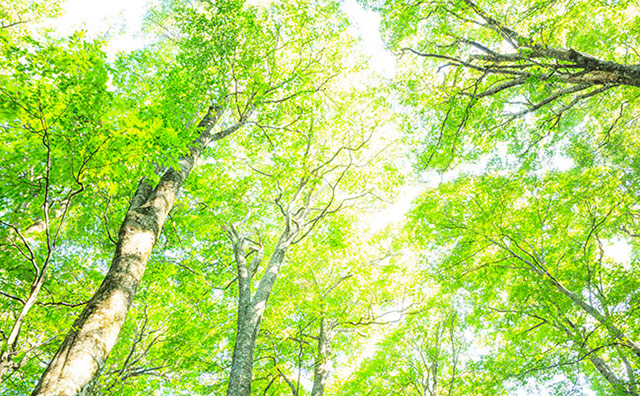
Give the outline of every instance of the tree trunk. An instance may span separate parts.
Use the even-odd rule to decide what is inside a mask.
[[[36,301],[40,290],[44,282],[44,273],[41,273],[32,288],[29,298],[25,301],[20,313],[13,326],[6,341],[5,345],[0,354],[0,382],[13,366],[12,358],[15,353],[19,334],[25,319],[28,313]]]
[[[333,336],[332,328],[328,326],[324,318],[322,318],[320,324],[320,332],[318,338],[318,351],[314,370],[313,385],[311,393],[311,396],[323,396],[324,390],[328,377],[330,365],[331,344]]]
[[[616,391],[616,393],[621,393],[627,395],[638,395],[626,387],[625,385],[608,366],[603,359],[600,358],[596,353],[592,351],[588,357],[593,364],[596,368],[603,376],[613,387]]]
[[[251,390],[253,359],[257,336],[262,316],[258,316],[250,312],[246,312],[242,317],[239,315],[237,328],[236,341],[234,347],[229,383],[227,394],[229,396],[250,396]]]
[[[55,247],[55,240],[53,246],[47,243],[48,250],[42,266],[38,268],[35,258],[32,254],[30,261],[36,272],[35,277],[31,285],[29,296],[26,301],[19,299],[23,306],[11,329],[10,333],[0,351],[0,383],[11,368],[18,369],[19,365],[15,364],[12,360],[17,350],[17,344],[23,324],[29,312],[37,301],[39,293],[44,283],[47,269]],[[44,219],[38,219],[20,235],[24,235],[23,242],[29,251],[32,252],[30,245],[35,239],[33,234],[47,231],[48,236],[48,215],[44,215]],[[63,217],[70,204],[70,198],[62,201],[59,208],[55,210],[55,217]],[[42,206],[45,211],[49,211],[49,203]]]
[[[581,309],[602,325],[608,330],[609,334],[616,338],[620,343],[620,345],[631,350],[636,356],[640,358],[640,346],[637,342],[632,340],[618,327],[614,324],[608,315],[604,315],[592,305],[588,303],[579,295],[569,290],[546,270],[542,264],[534,263],[519,255],[507,246],[490,238],[488,240],[512,254],[512,256],[524,263],[535,273],[543,279],[547,278],[554,288],[568,298]],[[526,251],[520,248],[524,252],[529,255]]]
[[[173,206],[179,189],[192,169],[196,161],[209,142],[226,137],[244,124],[245,118],[241,119],[239,123],[228,129],[212,136],[211,131],[222,111],[211,107],[198,126],[202,132],[192,145],[189,154],[179,159],[179,170],[169,169],[162,177],[154,190],[145,180],[141,181],[133,198],[130,207],[120,228],[116,249],[111,266],[102,284],[77,319],[33,392],[31,396],[62,396],[85,395],[91,390],[93,380],[102,368],[115,343],[142,278],[152,250],[162,229],[165,220]]]
[[[611,335],[615,337],[619,341],[621,345],[629,349],[638,357],[640,357],[640,345],[630,339],[616,326],[612,322],[610,318],[602,314],[594,307],[586,302],[583,298],[567,289],[559,282],[554,278],[549,276],[551,282],[556,288],[559,291],[566,296],[573,302],[607,329]]]
[[[565,332],[578,348],[579,352],[583,354],[583,358],[587,358],[604,378],[615,390],[615,394],[637,395],[634,389],[634,386],[630,386],[618,378],[616,374],[598,354],[597,349],[589,350],[587,347],[587,340],[583,338],[579,330],[577,332],[574,324],[567,320],[569,327],[567,327],[558,322],[559,328]]]
[[[243,239],[236,243],[235,250],[238,267],[239,283],[239,303],[237,331],[227,392],[227,396],[250,396],[252,379],[253,357],[261,321],[272,289],[276,280],[287,250],[295,234],[290,233],[287,228],[282,234],[276,248],[271,256],[266,270],[257,287],[255,294],[251,297],[250,282],[250,275],[254,268],[247,270],[244,256]]]

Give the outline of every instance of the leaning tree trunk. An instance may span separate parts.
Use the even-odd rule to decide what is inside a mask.
[[[77,319],[33,392],[31,396],[64,396],[85,395],[90,391],[94,379],[104,364],[117,339],[144,273],[152,250],[162,229],[165,220],[174,204],[178,191],[191,171],[196,161],[209,142],[226,137],[244,124],[245,118],[232,127],[216,134],[210,133],[221,113],[221,109],[211,107],[198,126],[202,132],[192,145],[189,154],[179,159],[179,169],[168,169],[154,189],[144,180],[140,182],[120,229],[116,249],[111,266],[102,284]]]
[[[489,241],[508,252],[526,265],[537,275],[542,279],[547,279],[556,290],[564,295],[568,298],[578,307],[594,319],[608,331],[610,335],[616,338],[620,345],[632,351],[636,356],[640,358],[640,345],[637,341],[631,340],[627,334],[625,334],[621,328],[617,326],[607,314],[603,314],[593,305],[589,303],[579,295],[569,290],[539,263],[535,261],[531,261],[521,256],[512,250],[507,246],[488,237]],[[529,255],[524,249],[523,252]]]
[[[547,278],[553,286],[558,291],[570,299],[577,306],[606,328],[610,334],[618,340],[620,345],[631,350],[636,356],[640,358],[640,345],[636,341],[632,340],[617,326],[613,323],[610,317],[599,312],[597,308],[590,304],[579,295],[569,290],[546,270],[540,268],[527,260],[522,260],[538,275],[542,278]]]
[[[569,327],[560,324],[559,328],[565,332],[577,348],[579,352],[582,356],[580,360],[587,358],[592,363],[595,368],[614,389],[616,395],[638,395],[635,389],[635,384],[631,384],[631,377],[629,382],[625,382],[619,378],[615,371],[611,369],[607,363],[598,354],[598,348],[592,349],[588,348],[587,341],[573,323],[568,321]]]
[[[0,384],[11,369],[18,370],[21,365],[13,360],[18,352],[18,339],[28,314],[37,301],[39,293],[44,283],[48,266],[51,261],[52,256],[56,243],[56,237],[50,244],[49,233],[49,214],[50,205],[46,200],[42,207],[45,214],[42,219],[36,219],[33,224],[20,233],[17,228],[14,228],[22,240],[22,242],[29,252],[32,253],[32,248],[30,245],[34,242],[34,234],[47,231],[47,252],[43,263],[40,267],[37,265],[35,256],[32,254],[29,260],[36,271],[34,280],[32,282],[28,298],[26,300],[16,299],[23,305],[4,343],[0,348]],[[67,198],[61,201],[59,208],[54,211],[55,218],[61,217],[63,221],[70,204],[72,198],[84,190],[83,185],[80,189],[75,191]],[[50,169],[50,157],[47,160],[47,169]],[[48,185],[45,191],[48,191]],[[21,358],[24,360],[25,356]]]
[[[588,358],[592,363],[595,367],[612,386],[615,390],[616,394],[633,395],[637,395],[637,393],[632,390],[627,388],[627,384],[626,384],[618,378],[614,371],[612,371],[602,358],[601,358],[593,351],[591,351],[588,356]]]

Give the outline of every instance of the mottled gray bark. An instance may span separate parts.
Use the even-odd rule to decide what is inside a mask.
[[[99,373],[116,341],[146,268],[149,257],[167,217],[174,204],[177,193],[205,147],[212,141],[224,138],[239,128],[245,121],[244,117],[238,124],[217,134],[210,133],[221,113],[221,109],[211,107],[208,113],[200,122],[198,127],[201,132],[190,148],[189,154],[179,159],[179,168],[167,170],[155,188],[143,180],[139,185],[120,229],[116,249],[111,266],[102,284],[77,319],[33,392],[32,396],[62,396],[85,395],[90,391],[93,379]]]
[[[554,74],[554,78],[570,83],[579,84],[626,85],[640,87],[640,65],[627,65],[599,59],[572,49],[556,48],[544,45],[529,38],[521,35],[514,30],[502,24],[492,17],[470,0],[464,0],[485,22],[487,27],[498,32],[516,48],[520,50],[518,53],[502,54],[494,52],[488,52],[483,49],[484,54],[472,56],[473,58],[485,60],[491,62],[502,62],[523,61],[533,59],[546,59],[555,60],[559,68],[565,64],[582,69],[584,71],[568,75],[562,75]]]
[[[282,202],[283,192],[274,200],[285,220],[285,225],[267,266],[252,296],[251,287],[252,276],[256,271],[262,259],[263,248],[261,244],[250,240],[239,232],[235,224],[231,225],[229,232],[234,248],[235,259],[237,267],[239,291],[237,336],[233,354],[227,396],[250,396],[252,375],[253,357],[260,325],[270,294],[276,281],[287,251],[290,246],[306,237],[316,224],[328,214],[338,211],[347,199],[336,203],[337,208],[330,210],[335,201],[335,190],[352,164],[348,164],[337,176],[333,184],[324,178],[332,195],[328,201],[319,207],[313,208],[318,191],[318,184],[310,182],[310,177],[301,177],[296,190],[287,204]],[[326,170],[346,146],[337,150],[331,158],[309,172],[320,181],[338,167]],[[255,245],[251,250],[257,252],[251,263],[247,266],[248,245],[249,241]],[[364,142],[349,151],[356,151],[363,147]],[[310,141],[309,140],[305,156],[309,154]],[[248,216],[240,224],[248,220]],[[312,217],[311,210],[315,210]]]
[[[246,395],[250,395],[251,388],[253,361],[257,335],[260,325],[261,317],[250,315],[247,311],[242,317],[239,313],[238,319],[236,339],[233,352],[232,363],[227,394],[237,396]]]
[[[239,290],[238,299],[238,318],[236,340],[233,353],[227,396],[250,396],[251,392],[252,373],[256,340],[267,303],[288,249],[297,232],[293,232],[287,227],[281,236],[275,249],[270,258],[269,263],[256,289],[255,295],[251,296],[251,274],[261,260],[261,249],[256,258],[252,261],[251,265],[247,266],[245,255],[246,238],[240,237],[234,242],[234,250],[238,273]]]
[[[588,357],[595,367],[612,386],[616,390],[616,394],[637,395],[631,388],[627,388],[626,384],[618,378],[616,374],[612,371],[602,358],[599,357],[595,352],[591,352]]]
[[[639,344],[629,339],[622,330],[613,324],[611,318],[601,313],[594,307],[585,301],[583,298],[567,289],[559,282],[554,278],[550,277],[552,283],[556,288],[559,291],[566,296],[578,306],[607,329],[609,333],[618,340],[621,345],[631,350],[636,356],[640,357],[640,346]]]
[[[312,386],[311,396],[323,396],[329,373],[330,366],[331,344],[334,335],[333,330],[326,322],[326,320],[322,317],[320,324],[320,332],[318,338],[318,348],[316,360],[314,368],[313,387]]]
[[[607,382],[609,382],[615,390],[614,394],[618,395],[622,394],[637,395],[634,384],[627,382],[620,379],[614,370],[611,369],[604,359],[598,355],[598,350],[603,348],[589,349],[587,339],[579,328],[569,320],[565,320],[565,323],[558,321],[555,323],[558,328],[564,331],[573,342],[576,348],[582,356],[579,360],[588,359]]]

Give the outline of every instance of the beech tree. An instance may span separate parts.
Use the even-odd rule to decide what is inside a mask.
[[[467,361],[463,354],[469,345],[462,334],[462,329],[455,311],[448,312],[432,303],[428,320],[419,315],[408,315],[406,322],[390,331],[374,355],[365,359],[356,372],[340,386],[341,391],[356,395],[364,394],[379,395],[398,394],[421,396],[451,395],[473,391],[490,392],[496,393],[500,390],[493,381],[488,381],[477,362]]]
[[[291,276],[282,279],[275,291],[271,306],[274,313],[266,317],[260,337],[262,346],[256,350],[256,388],[267,394],[283,394],[296,396],[310,394],[318,396],[342,391],[336,385],[340,372],[347,364],[336,357],[342,355],[353,356],[359,354],[360,340],[365,340],[378,329],[400,320],[405,312],[411,309],[405,283],[388,281],[383,274],[392,272],[395,264],[382,240],[372,247],[363,242],[371,235],[354,236],[352,210],[344,210],[326,221],[327,232],[319,232],[302,242],[300,247],[290,257],[291,267],[295,266],[295,277]],[[311,255],[306,252],[317,245],[323,245],[331,248]]]
[[[595,150],[624,135],[620,132],[635,120],[638,64],[637,43],[626,32],[635,32],[633,2],[622,1],[614,4],[564,3],[542,1],[510,3],[461,1],[394,2],[370,2],[383,16],[383,29],[390,45],[409,66],[399,84],[403,100],[422,109],[411,114],[412,123],[425,126],[430,133],[419,133],[422,166],[433,166],[444,169],[492,150],[497,142],[505,142],[511,152],[521,157],[533,158],[534,166],[544,160],[538,149],[555,147],[568,140],[579,141]],[[438,76],[435,84],[421,78],[425,74]]]
[[[58,280],[46,281],[51,269],[63,278],[75,270],[90,279],[95,274],[81,271],[75,263],[69,261],[70,237],[81,235],[84,230],[80,224],[72,224],[88,217],[93,213],[74,211],[75,206],[84,206],[89,200],[98,198],[95,192],[86,197],[86,190],[98,187],[104,180],[101,174],[117,158],[108,152],[122,149],[123,141],[117,141],[111,132],[111,94],[106,90],[107,66],[99,44],[84,41],[80,34],[60,42],[41,42],[16,35],[10,35],[2,49],[8,63],[23,65],[4,77],[2,111],[3,132],[8,146],[3,146],[3,186],[2,254],[8,264],[4,269],[2,295],[10,301],[9,309],[14,313],[7,317],[8,334],[4,337],[0,355],[0,372],[4,376],[12,369],[18,369],[32,357],[40,343],[49,343],[40,331],[31,328],[25,336],[23,332],[35,307],[40,318],[51,315],[62,321],[55,307],[65,306],[72,307],[83,305],[85,293],[76,293]],[[65,263],[72,268],[60,269],[61,263]],[[43,291],[47,294],[44,302],[40,295]],[[21,335],[26,338],[24,344],[20,342]],[[127,138],[125,132],[118,137]]]
[[[632,139],[637,110],[637,44],[622,32],[633,31],[634,9],[631,3],[601,4],[542,2],[526,3],[460,1],[407,3],[369,2],[382,14],[387,43],[401,54],[405,67],[398,85],[400,98],[415,111],[407,111],[407,126],[414,130],[426,127],[427,133],[413,133],[410,139],[420,144],[418,166],[450,172],[455,181],[430,191],[415,214],[416,233],[426,232],[427,237],[420,239],[429,253],[424,254],[437,263],[427,265],[454,290],[492,290],[500,304],[487,303],[479,296],[476,309],[487,318],[505,317],[506,342],[497,344],[496,363],[490,370],[497,372],[514,356],[535,348],[531,341],[538,330],[550,336],[549,323],[558,331],[545,352],[539,352],[539,366],[529,360],[521,372],[516,363],[511,374],[523,381],[528,376],[544,381],[552,371],[576,378],[580,369],[589,366],[592,387],[622,394],[636,394],[634,336],[624,333],[634,326],[617,324],[606,312],[612,298],[607,291],[626,287],[630,274],[608,278],[613,283],[601,290],[593,285],[592,274],[610,271],[602,239],[617,240],[636,245],[629,233],[635,226],[608,223],[633,221],[632,206],[636,176],[635,155],[627,151],[634,143],[616,143]],[[549,205],[542,207],[541,194],[552,180],[567,179],[567,184],[554,182]],[[518,282],[505,284],[505,276],[513,270],[531,271],[532,278],[518,276]],[[583,188],[589,191],[567,208],[558,204]],[[572,359],[549,352],[564,344],[576,354]],[[623,181],[619,188],[606,184],[611,174]],[[518,336],[511,327],[513,319],[526,326]],[[598,343],[596,335],[602,328],[612,340]],[[490,267],[497,278],[493,284],[483,269]],[[570,304],[580,319],[571,316],[565,305]],[[485,197],[497,206],[486,207],[481,197]],[[589,296],[589,290],[600,290],[599,298]],[[579,255],[572,253],[574,244],[583,248]],[[523,227],[538,222],[540,231]],[[561,383],[556,391],[568,392],[569,387]],[[566,279],[558,273],[573,268]],[[562,230],[570,235],[545,235]],[[438,76],[435,80],[424,80],[425,75]],[[608,342],[617,345],[606,353]],[[569,279],[583,283],[568,286]],[[506,219],[517,212],[523,217]],[[580,215],[583,204],[588,214]],[[473,219],[485,219],[471,226]],[[626,320],[635,321],[631,312]],[[600,33],[608,30],[605,40]],[[535,304],[536,309],[522,309]]]
[[[227,395],[250,395],[255,345],[262,318],[272,290],[290,247],[299,242],[326,216],[340,209],[351,197],[336,199],[341,184],[351,167],[351,163],[339,163],[338,160],[344,160],[339,152],[345,152],[349,156],[363,146],[366,140],[352,147],[347,146],[339,147],[335,153],[330,153],[327,159],[303,159],[303,163],[309,162],[310,167],[304,171],[303,177],[293,179],[299,183],[290,191],[282,190],[276,198],[275,202],[282,214],[284,225],[279,238],[272,251],[262,276],[254,281],[255,274],[261,265],[264,257],[264,247],[257,234],[258,241],[252,241],[250,235],[242,234],[239,230],[243,222],[230,225],[230,236],[233,246],[238,275],[238,326],[235,343]],[[247,258],[251,253],[252,249],[254,256],[249,263]],[[307,147],[305,155],[309,155],[311,148]],[[252,281],[256,283],[255,290],[252,290]]]
[[[376,136],[376,127],[371,120],[359,125],[361,117],[355,112],[363,107],[354,99],[344,93],[333,84],[328,84],[328,96],[336,98],[330,103],[321,97],[311,98],[301,107],[311,112],[307,115],[300,114],[292,117],[280,137],[267,143],[276,151],[266,161],[248,152],[250,165],[259,176],[260,184],[247,192],[247,199],[256,200],[251,194],[260,194],[255,206],[264,206],[264,202],[273,202],[268,212],[262,213],[253,222],[252,205],[248,207],[247,216],[242,220],[228,224],[228,234],[232,244],[237,273],[238,303],[237,327],[227,395],[250,395],[255,349],[261,323],[273,289],[291,249],[310,235],[331,216],[354,205],[359,201],[376,197],[376,183],[362,178],[376,164],[376,149],[381,139]],[[268,131],[274,127],[258,123],[258,128]]]

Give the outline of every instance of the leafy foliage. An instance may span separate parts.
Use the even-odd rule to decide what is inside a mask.
[[[113,350],[91,385],[91,395],[130,395],[225,394],[246,339],[252,339],[248,389],[255,395],[334,395],[578,394],[637,395],[640,360],[638,246],[640,179],[638,112],[640,11],[634,1],[385,1],[360,1],[381,17],[381,35],[398,60],[393,78],[376,76],[356,34],[358,23],[343,12],[356,2],[312,1],[159,1],[150,8],[145,21],[146,47],[108,57],[105,39],[93,40],[83,30],[62,38],[42,27],[60,12],[58,3],[12,0],[0,8],[0,394],[28,395],[47,367],[75,318],[91,299],[110,267],[137,187],[154,186],[192,153],[197,164],[181,185]],[[198,152],[204,125],[215,119],[212,137]],[[243,336],[243,321],[251,322],[252,337]]]

